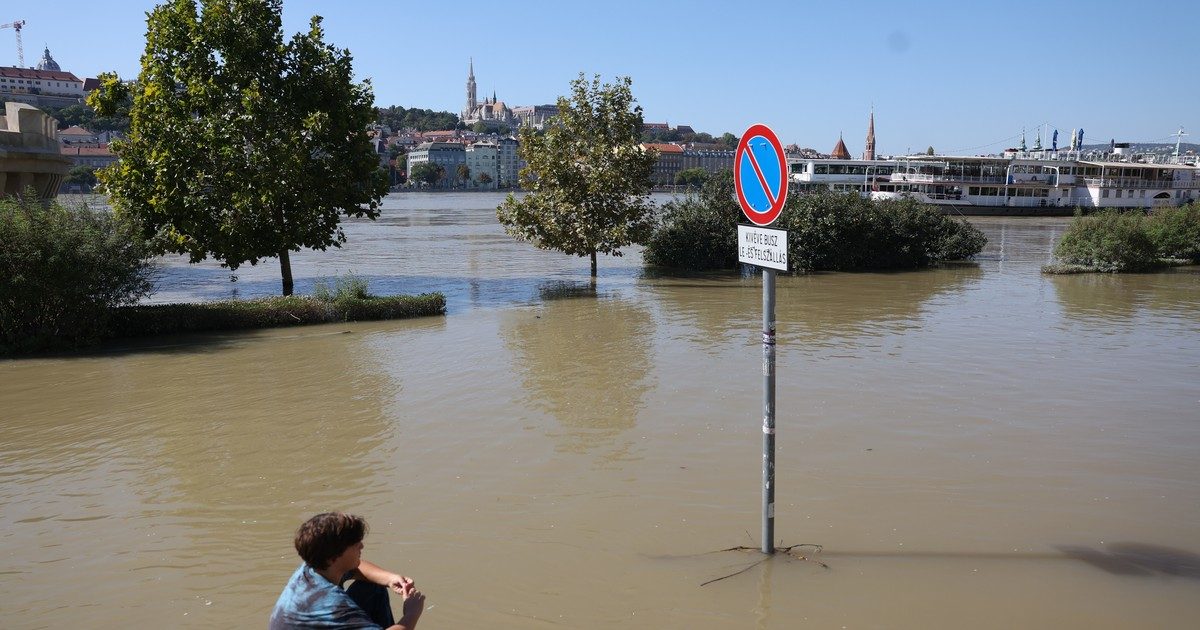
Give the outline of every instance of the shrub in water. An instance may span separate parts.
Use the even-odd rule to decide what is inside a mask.
[[[1180,208],[1166,208],[1156,209],[1147,221],[1148,233],[1156,248],[1160,258],[1184,259],[1200,263],[1200,205],[1192,203]]]
[[[1123,213],[1113,210],[1108,210],[1089,216],[1083,216],[1078,213],[1055,247],[1054,254],[1062,262],[1068,265],[1078,265],[1105,272],[1139,271],[1151,269],[1161,265],[1158,249],[1149,232],[1147,218],[1140,212]]]
[[[829,270],[897,269],[926,267],[941,261],[967,259],[979,253],[987,243],[984,235],[971,224],[944,216],[934,208],[909,200],[876,202],[854,193],[836,193],[821,191],[791,196],[774,227],[788,231],[789,265],[794,273]],[[660,225],[646,248],[646,264],[694,269],[737,268],[736,226],[741,214],[733,192],[732,177],[727,175],[709,182],[700,196],[668,204]]]
[[[644,248],[643,258],[646,265],[693,270],[732,269],[737,268],[737,224],[742,213],[735,197],[732,172],[726,171],[709,178],[699,192],[664,204],[659,224]]]
[[[30,197],[20,198],[0,198],[0,354],[77,346],[93,341],[105,335],[110,308],[134,303],[151,291],[152,267],[148,248],[131,224],[109,213],[42,203]]]

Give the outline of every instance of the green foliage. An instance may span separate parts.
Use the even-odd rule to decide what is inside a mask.
[[[290,252],[304,248],[323,249],[346,241],[340,223],[342,216],[375,218],[388,183],[364,130],[375,117],[370,84],[354,84],[350,53],[326,44],[319,16],[311,20],[309,30],[284,42],[281,27],[281,0],[205,0],[198,11],[193,0],[169,0],[148,14],[145,55],[134,93],[129,139],[112,144],[121,161],[99,173],[117,211],[136,217],[161,251],[188,254],[194,263],[211,256],[231,268],[270,257],[279,257],[284,295],[292,292]],[[101,87],[87,101],[101,114],[115,110],[127,88],[112,75],[104,75]]]
[[[701,186],[709,179],[709,173],[705,170],[698,167],[683,169],[677,173],[674,179],[674,184],[678,185],[695,186]]]
[[[471,129],[473,132],[482,134],[487,132],[488,126],[482,121],[477,121],[472,125]]]
[[[926,155],[932,156],[936,154],[934,149],[931,145],[929,146],[928,146],[925,152]]]
[[[700,191],[669,202],[663,206],[660,223],[645,247],[643,257],[645,264],[652,266],[693,270],[735,269],[738,265],[737,244],[737,225],[742,213],[735,197],[732,171],[725,171],[715,175],[705,183]]]
[[[1200,263],[1200,204],[1192,203],[1180,208],[1163,208],[1155,209],[1148,219],[1148,233],[1156,247],[1158,256],[1162,258],[1182,259]]]
[[[112,336],[117,337],[135,337],[183,333],[277,327],[338,322],[394,319],[445,314],[445,297],[438,292],[413,296],[348,297],[331,301],[307,296],[293,296],[188,304],[141,305],[118,308],[112,314]]]
[[[1054,254],[1064,264],[1081,266],[1104,272],[1129,272],[1149,270],[1161,265],[1156,245],[1150,236],[1145,215],[1141,211],[1124,213],[1113,210],[1106,210],[1084,217],[1079,211],[1055,247]]]
[[[489,173],[485,172],[478,175],[477,180],[482,184],[486,185],[492,183],[493,179]]]
[[[1165,266],[1169,260],[1180,259],[1200,263],[1200,206],[1190,204],[1181,208],[1158,208],[1148,217],[1140,211],[1122,213],[1116,210],[1107,210],[1085,217],[1079,212],[1055,247],[1055,255],[1062,264],[1046,266],[1044,270],[1051,273],[1090,271],[1113,272],[1133,272],[1149,270]]]
[[[906,269],[926,267],[942,261],[968,259],[979,253],[986,244],[986,239],[979,230],[967,222],[946,217],[935,209],[909,200],[876,202],[853,193],[816,192],[790,196],[780,218],[772,227],[788,231],[789,265],[793,273],[831,270]],[[708,181],[700,195],[667,204],[662,220],[644,253],[646,264],[695,270],[731,268],[737,268],[736,224],[741,220],[741,212],[734,195],[732,177],[727,173]]]
[[[558,121],[540,134],[529,128],[521,127],[519,153],[529,166],[521,170],[521,186],[529,192],[519,199],[511,194],[496,212],[509,235],[534,243],[538,247],[591,258],[591,273],[595,277],[597,252],[620,256],[622,246],[644,243],[653,231],[653,214],[649,196],[651,174],[657,155],[643,150],[640,143],[643,121],[641,107],[635,105],[629,77],[622,77],[612,84],[601,84],[598,74],[589,84],[582,73],[571,84],[571,97],[558,97]]]
[[[87,165],[81,165],[71,168],[63,182],[70,185],[78,185],[89,190],[97,184],[97,180],[94,167]]]
[[[31,195],[24,198],[0,198],[0,305],[0,354],[72,347],[92,342],[106,334],[109,310],[113,307],[133,303],[151,291],[152,266],[148,247],[138,236],[136,227],[108,212],[96,212],[83,208],[66,208],[56,204],[44,205]]]
[[[660,128],[654,129],[644,129],[641,136],[641,141],[649,143],[671,142],[716,144],[720,144],[731,150],[736,148],[738,141],[738,137],[728,132],[715,139],[711,134],[703,132],[682,132],[677,128],[664,130]]]
[[[970,223],[945,216],[933,207],[922,205],[911,199],[875,201],[855,193],[818,192],[790,197],[775,228],[788,230],[789,260],[793,272],[834,270],[843,271],[878,269],[910,269],[927,267],[942,261],[968,259],[979,253],[986,244],[986,237]]]
[[[423,182],[431,186],[436,184],[446,176],[445,168],[439,164],[431,162],[422,162],[412,167],[411,177],[414,181]]]
[[[319,281],[314,285],[313,297],[326,302],[340,302],[348,300],[367,300],[373,297],[368,290],[369,285],[368,281],[353,274],[348,274],[336,279],[331,288],[326,281]]]
[[[390,106],[386,108],[376,108],[376,121],[387,126],[396,132],[410,128],[422,131],[444,130],[457,128],[461,123],[458,116],[449,112],[437,112],[427,109],[412,108],[408,109],[400,106]]]
[[[464,183],[469,182],[470,178],[471,171],[469,167],[464,163],[460,163],[456,168],[456,173],[459,181]]]
[[[100,115],[90,106],[86,104],[74,104],[60,108],[46,106],[40,107],[57,120],[59,129],[77,125],[93,132],[113,131],[123,133],[128,133],[130,126],[129,112],[132,105],[132,98],[128,89],[124,89],[122,96],[114,100],[113,106],[107,115]],[[101,78],[115,79],[115,75],[107,74],[101,74]]]

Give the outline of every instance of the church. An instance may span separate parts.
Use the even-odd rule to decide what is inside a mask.
[[[473,71],[473,57],[469,63],[469,72],[466,87],[466,105],[460,116],[465,125],[470,126],[478,122],[482,122],[490,127],[504,126],[513,127],[519,122],[512,110],[503,101],[498,101],[494,92],[490,99],[485,98],[481,104],[477,100],[476,83]]]

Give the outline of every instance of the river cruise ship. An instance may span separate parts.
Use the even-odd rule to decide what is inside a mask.
[[[1149,208],[1181,205],[1200,199],[1200,169],[1194,155],[1155,162],[1153,156],[1128,156],[1119,144],[1116,151],[1095,157],[1074,152],[1007,152],[1001,156],[908,156],[871,160],[813,159],[795,158],[788,161],[793,186],[800,190],[825,189],[856,192],[874,199],[910,198],[941,208],[945,213],[967,215],[1071,215],[1075,209],[1126,208]]]

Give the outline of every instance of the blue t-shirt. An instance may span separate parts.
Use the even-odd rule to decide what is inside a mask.
[[[306,563],[302,563],[292,576],[280,595],[269,621],[269,630],[282,630],[316,628],[336,628],[376,630],[382,628],[373,622],[366,612],[356,604],[340,586],[327,580]]]

